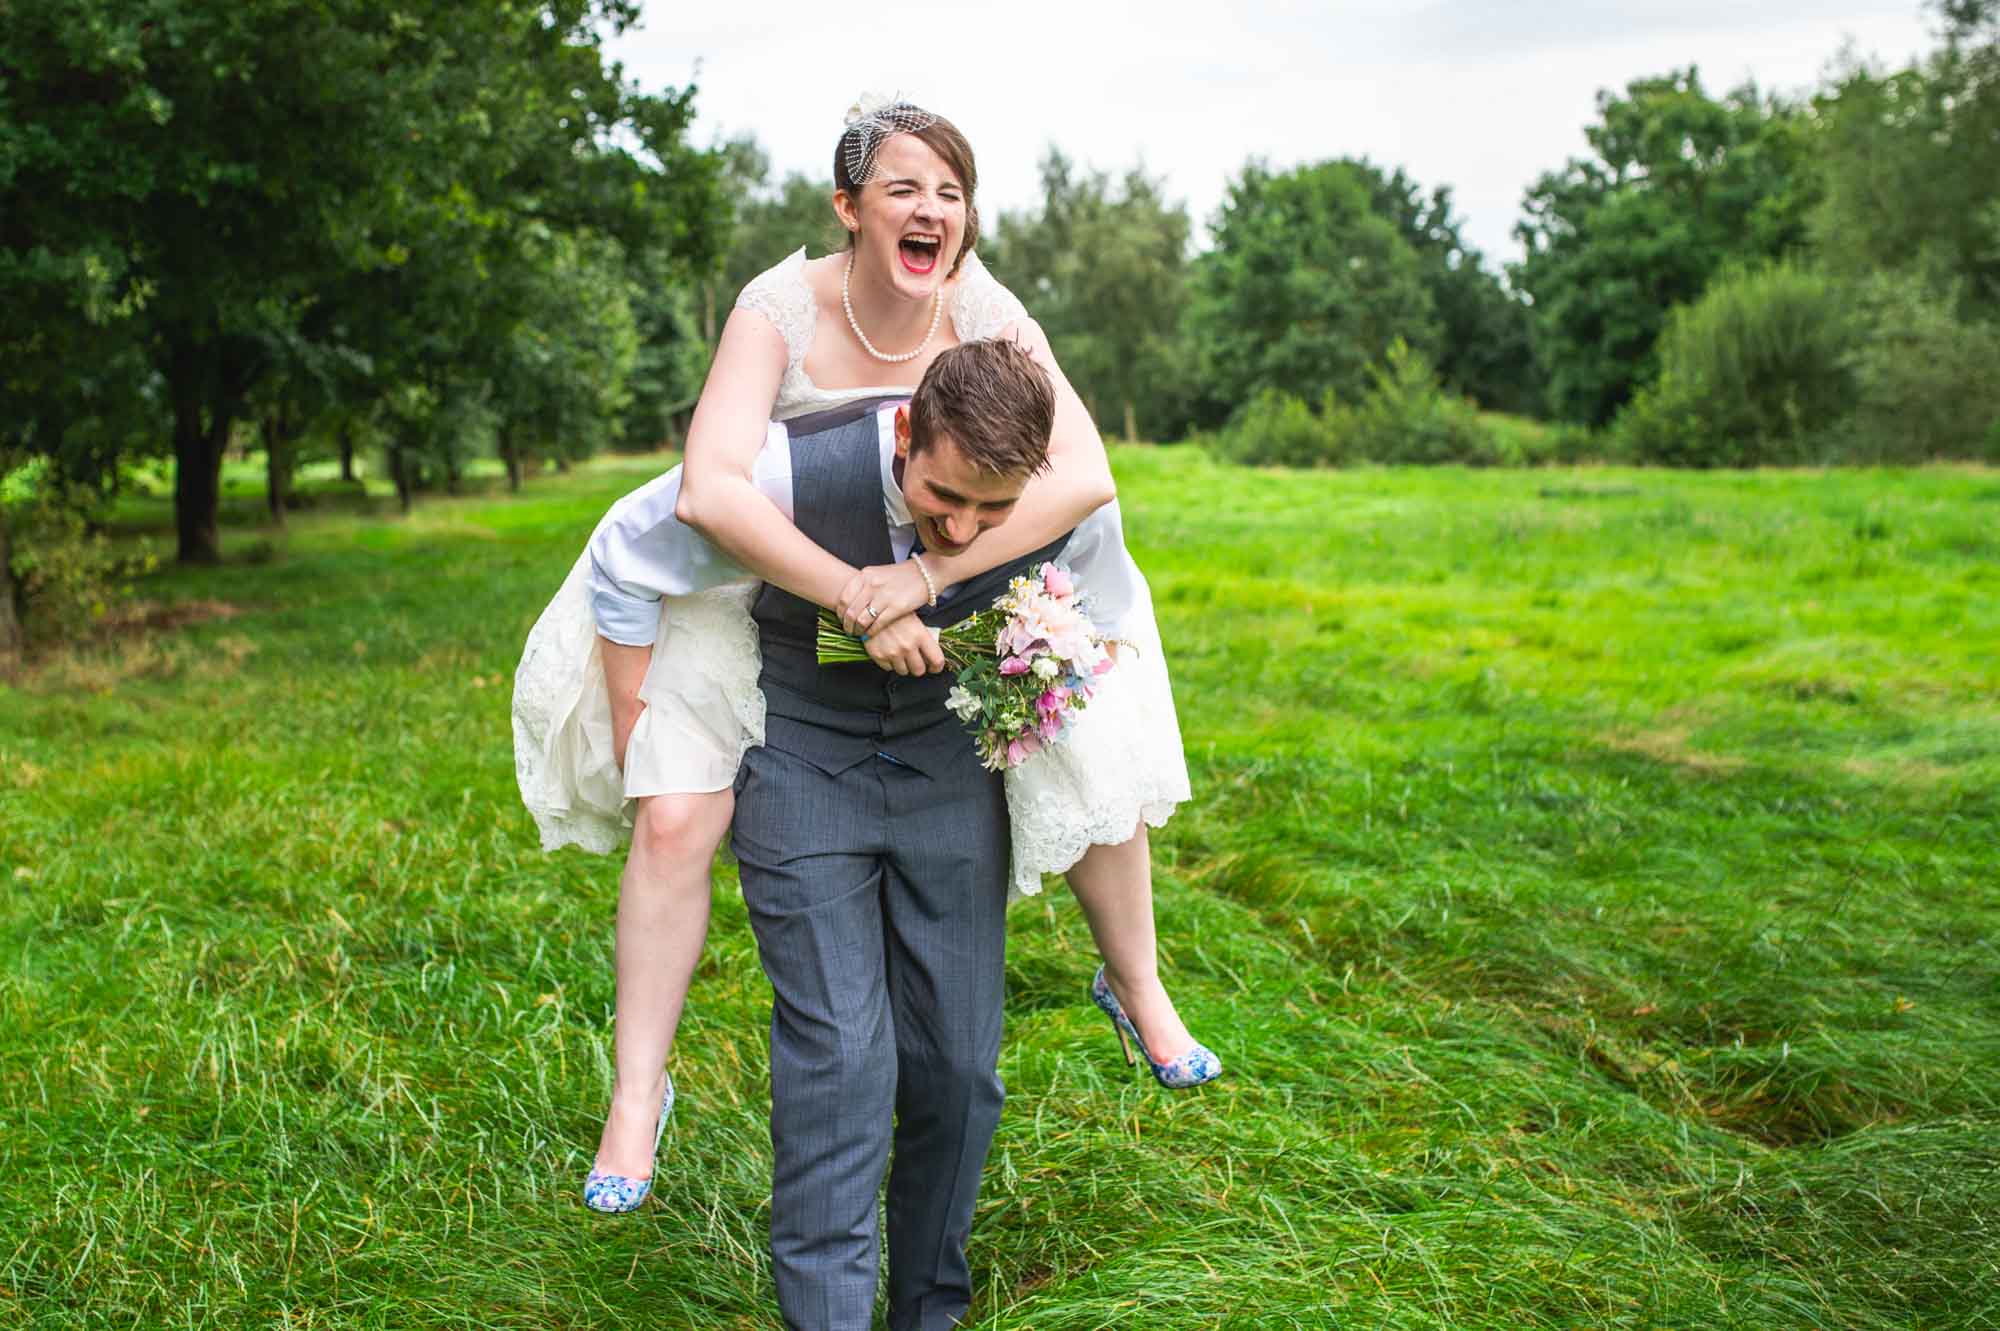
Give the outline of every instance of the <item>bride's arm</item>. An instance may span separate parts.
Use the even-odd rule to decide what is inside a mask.
[[[788,358],[782,335],[761,313],[739,307],[730,314],[689,429],[675,516],[763,580],[823,607],[836,607],[843,589],[855,583],[859,571],[810,540],[753,482],[753,465],[766,437],[770,414]],[[876,664],[901,674],[921,675],[945,666],[935,638],[914,620],[855,629],[868,634],[867,650]]]
[[[1008,326],[1000,335],[1016,339],[1048,374],[1055,391],[1056,406],[1049,450],[1049,468],[1033,478],[1007,521],[981,534],[966,550],[954,555],[927,553],[923,556],[939,586],[957,583],[1013,561],[1054,541],[1117,496],[1106,451],[1087,410],[1061,371],[1039,325],[1025,317]],[[855,616],[868,604],[879,608],[883,622],[928,602],[928,586],[906,560],[901,564],[866,568],[842,590],[835,608],[851,628],[866,624]]]
[[[769,320],[755,311],[739,308],[730,313],[690,426],[676,516],[757,576],[818,605],[831,607],[856,570],[806,537],[752,481],[752,466],[761,447],[788,358],[783,338]]]

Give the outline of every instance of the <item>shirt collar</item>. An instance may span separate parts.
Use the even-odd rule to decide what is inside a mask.
[[[891,526],[914,526],[914,519],[895,474],[896,451],[894,422],[896,409],[904,403],[890,403],[877,413],[885,515]]]

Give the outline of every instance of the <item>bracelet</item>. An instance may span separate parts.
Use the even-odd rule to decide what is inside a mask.
[[[910,556],[911,561],[915,564],[923,578],[928,591],[928,603],[930,608],[935,608],[938,603],[938,596],[937,587],[933,577],[919,554],[913,552]]]

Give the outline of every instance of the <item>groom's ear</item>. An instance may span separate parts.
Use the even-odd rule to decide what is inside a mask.
[[[908,459],[911,438],[909,409],[907,405],[900,405],[895,410],[893,426],[894,430],[896,456],[900,459]]]

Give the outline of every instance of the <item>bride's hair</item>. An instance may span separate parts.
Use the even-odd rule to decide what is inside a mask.
[[[928,112],[920,112],[931,119],[927,125],[902,131],[923,142],[942,158],[963,187],[966,201],[966,217],[962,243],[947,276],[955,276],[966,254],[973,251],[978,238],[979,222],[976,204],[977,172],[974,154],[969,141],[949,120]],[[833,156],[833,177],[836,189],[858,198],[861,186],[854,179],[850,162],[865,161],[864,172],[872,165],[874,145],[868,145],[865,136],[870,132],[865,125],[853,125],[843,132],[836,144]],[[854,238],[850,233],[849,246],[853,246]]]

